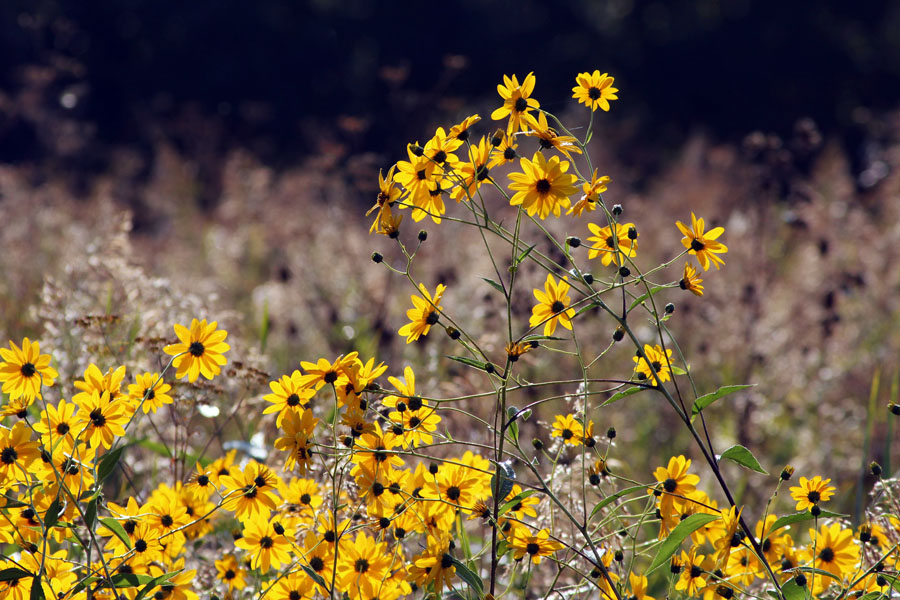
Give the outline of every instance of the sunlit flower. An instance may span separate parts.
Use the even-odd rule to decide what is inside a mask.
[[[411,296],[414,308],[407,310],[407,317],[411,321],[401,327],[398,333],[402,336],[406,336],[406,343],[408,344],[419,339],[422,335],[427,335],[432,325],[438,323],[440,312],[440,303],[442,296],[446,289],[445,284],[438,284],[433,298],[428,292],[424,284],[420,283],[418,287],[423,297]]]
[[[662,506],[672,505],[676,500],[680,502],[680,496],[686,496],[695,489],[700,480],[699,476],[687,473],[692,461],[681,455],[677,457],[671,457],[666,468],[658,467],[653,474],[660,484],[658,488],[661,493],[660,502]],[[650,489],[651,494],[657,489]]]
[[[100,395],[107,393],[111,403],[127,396],[122,389],[122,384],[126,374],[126,368],[123,364],[115,368],[109,368],[104,374],[96,364],[91,363],[85,370],[83,375],[84,379],[75,381],[74,386],[81,391],[72,397],[73,402],[80,404],[88,400],[95,391]],[[134,403],[135,409],[138,403]]]
[[[471,199],[484,181],[489,180],[489,173],[490,169],[489,162],[492,148],[485,137],[482,137],[478,144],[470,145],[469,150],[469,161],[461,165],[457,174],[451,178],[456,184],[450,196],[458,202]]]
[[[584,433],[582,424],[575,418],[573,414],[564,415],[556,415],[551,437],[560,437],[567,444],[577,446],[581,444]]]
[[[354,351],[345,355],[341,355],[332,362],[324,358],[320,358],[316,363],[305,361],[301,361],[301,366],[306,373],[300,380],[300,384],[304,387],[311,387],[317,391],[326,385],[335,384],[341,377],[346,375],[348,370],[352,368],[358,361],[358,352]]]
[[[263,414],[277,413],[276,422],[276,427],[280,427],[286,413],[303,411],[302,407],[307,404],[316,391],[304,384],[302,373],[298,370],[294,370],[290,376],[284,375],[277,381],[268,382],[272,393],[265,395],[263,399],[272,404],[264,409]]]
[[[687,595],[697,597],[699,593],[706,585],[708,576],[707,573],[708,566],[705,560],[705,555],[696,555],[696,548],[692,548],[689,553],[682,551],[681,556],[682,569],[678,580],[676,584],[676,589],[684,591]]]
[[[130,419],[133,413],[133,408],[122,402],[111,402],[109,398],[109,392],[103,392],[102,397],[96,389],[88,399],[79,404],[79,410],[75,416],[79,437],[83,434],[95,449],[101,445],[107,449],[111,448],[114,439],[125,435],[124,427]]]
[[[588,228],[594,235],[586,239],[594,244],[588,248],[588,258],[593,259],[600,255],[603,266],[609,266],[615,260],[616,267],[623,264],[622,255],[631,258],[635,257],[638,244],[636,239],[632,240],[629,236],[629,231],[635,227],[633,223],[621,224],[614,222],[612,224],[604,227],[588,222]]]
[[[554,128],[549,125],[546,113],[538,110],[536,118],[528,113],[524,118],[529,128],[526,130],[525,135],[538,138],[540,146],[543,150],[555,149],[564,154],[567,158],[571,159],[571,151],[580,155],[583,151],[578,147],[576,137],[565,135],[560,135]]]
[[[672,354],[672,349],[668,348],[664,352],[659,344],[652,346],[645,344],[643,349],[646,359],[642,356],[634,356],[632,360],[636,363],[635,370],[638,375],[638,379],[643,380],[650,381],[655,384],[656,380],[654,373],[658,374],[659,382],[665,382],[671,380],[671,368],[670,361]]]
[[[210,380],[221,372],[221,367],[227,363],[224,353],[231,348],[224,341],[227,335],[226,330],[217,330],[217,321],[207,323],[206,319],[199,321],[194,318],[189,329],[179,324],[174,324],[174,330],[181,343],[172,344],[165,347],[164,353],[175,356],[173,365],[177,368],[176,378],[188,377],[188,382],[195,382],[201,373],[206,379]]]
[[[582,184],[583,195],[580,200],[573,205],[566,214],[573,215],[579,218],[584,211],[590,212],[596,209],[600,201],[600,195],[607,191],[607,185],[611,179],[609,176],[598,176],[598,170],[594,169],[590,183],[586,181]]]
[[[492,138],[491,143],[493,148],[491,161],[488,166],[493,169],[498,166],[511,163],[520,157],[517,152],[516,134],[509,135],[502,130],[498,130],[497,136]]]
[[[683,290],[689,291],[702,298],[704,292],[703,279],[700,278],[697,270],[689,263],[685,263],[683,277],[679,282],[679,287]]]
[[[451,538],[448,532],[440,532],[434,535],[429,535],[427,539],[427,546],[423,553],[411,559],[410,576],[415,583],[421,587],[429,583],[433,583],[435,591],[440,598],[445,586],[450,587],[456,576],[456,572],[450,548]]]
[[[37,441],[31,441],[31,430],[23,421],[17,421],[11,429],[0,428],[0,484],[4,485],[10,481],[25,481],[27,477],[27,469],[40,455]]]
[[[645,575],[638,575],[632,571],[629,575],[629,583],[631,592],[631,596],[628,597],[637,600],[656,600],[655,598],[647,594],[648,580]]]
[[[508,187],[516,192],[510,200],[512,206],[522,205],[530,217],[536,215],[543,220],[552,212],[557,218],[561,213],[561,209],[569,207],[571,203],[569,197],[577,191],[574,185],[577,177],[566,172],[571,164],[567,161],[560,161],[559,156],[553,156],[548,160],[538,151],[531,160],[524,158],[520,159],[521,172],[510,173],[509,177],[513,182]]]
[[[549,529],[542,529],[535,535],[531,535],[527,529],[517,531],[519,532],[511,539],[510,544],[514,551],[514,560],[522,560],[527,554],[534,564],[539,564],[542,557],[547,557],[559,550],[563,548],[563,544],[550,538]]]
[[[609,101],[618,99],[617,95],[618,89],[613,87],[614,78],[605,73],[601,74],[598,69],[591,73],[585,72],[579,74],[576,78],[577,86],[573,88],[573,98],[595,111],[598,107],[607,112],[610,108]]]
[[[221,477],[220,480],[226,491],[223,495],[227,496],[223,503],[223,508],[233,511],[236,517],[243,522],[253,520],[267,521],[271,512],[278,506],[279,500],[276,491],[279,483],[278,478],[269,468],[254,461],[250,461],[242,471],[235,470],[231,475]]]
[[[498,92],[503,100],[503,106],[493,111],[491,116],[493,120],[500,120],[508,116],[509,120],[506,132],[510,133],[521,130],[525,130],[529,127],[523,118],[532,110],[540,108],[540,103],[535,99],[530,97],[534,89],[535,79],[533,73],[529,73],[520,86],[516,74],[511,77],[504,75],[503,79],[504,83],[497,86]]]
[[[359,531],[355,541],[342,545],[337,567],[337,586],[354,600],[377,598],[382,583],[389,573],[390,566],[393,559],[390,553],[386,549],[386,544],[382,542],[377,542],[366,534]]]
[[[3,384],[1,392],[9,394],[11,401],[23,397],[30,401],[41,397],[41,387],[51,387],[58,376],[57,371],[50,366],[51,356],[47,354],[40,354],[39,341],[31,342],[27,337],[23,340],[21,348],[9,340],[9,348],[0,348],[0,355],[4,361],[0,365],[0,380]]]
[[[854,542],[852,529],[843,529],[839,523],[829,525],[822,525],[819,530],[809,529],[811,541],[806,551],[807,559],[812,561],[812,568],[825,570],[834,575],[840,580],[844,580],[855,572],[859,561],[860,549]],[[823,591],[830,583],[835,583],[831,579],[821,575],[816,578],[816,589]]]
[[[74,403],[68,403],[65,399],[61,399],[57,405],[48,404],[45,410],[41,412],[41,420],[34,424],[34,430],[41,434],[43,444],[49,447],[54,446],[63,438],[71,439],[76,431],[76,422],[74,418],[74,413],[77,407]]]
[[[171,389],[170,385],[166,383],[158,373],[145,373],[136,377],[136,383],[128,385],[129,395],[135,407],[141,404],[144,415],[152,411],[154,415],[160,406],[173,403],[173,398],[166,393]]]
[[[571,307],[571,301],[568,295],[570,287],[566,277],[557,282],[552,275],[548,274],[545,283],[545,291],[534,289],[533,293],[538,302],[532,309],[532,314],[529,321],[530,327],[536,327],[544,323],[544,335],[551,336],[555,331],[558,323],[567,329],[572,330],[571,320],[575,315],[575,310]]]
[[[791,497],[797,501],[796,509],[800,511],[810,509],[815,506],[820,502],[829,500],[832,496],[836,488],[828,485],[832,479],[822,479],[819,475],[811,479],[800,477],[799,482],[799,486],[792,486],[790,489]]]
[[[242,537],[234,542],[235,546],[247,551],[251,559],[252,568],[259,569],[262,574],[267,573],[271,567],[278,568],[291,562],[291,542],[285,534],[285,530],[277,526],[274,522],[260,516],[245,521]]]
[[[704,218],[697,218],[692,211],[692,225],[691,229],[679,221],[675,223],[684,236],[682,243],[689,253],[696,256],[704,270],[708,270],[711,263],[718,270],[720,265],[724,265],[724,261],[716,255],[728,252],[727,246],[715,240],[724,232],[724,227],[716,227],[705,233]]]
[[[473,125],[481,120],[479,115],[475,114],[468,117],[458,124],[453,126],[448,133],[448,137],[456,139],[464,142],[468,140],[470,136],[469,128]]]

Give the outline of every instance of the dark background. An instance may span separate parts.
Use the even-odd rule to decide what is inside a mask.
[[[0,161],[54,161],[55,167],[103,170],[111,147],[125,145],[148,149],[161,136],[176,143],[186,154],[217,153],[241,145],[272,165],[286,165],[318,149],[317,137],[333,133],[354,152],[391,153],[419,135],[426,121],[445,118],[448,124],[479,100],[492,107],[501,75],[537,73],[537,96],[548,110],[569,105],[575,73],[597,68],[615,75],[621,99],[615,106],[616,119],[633,122],[643,143],[664,149],[677,146],[686,134],[700,128],[721,141],[738,141],[754,129],[786,135],[799,117],[812,117],[823,133],[840,137],[852,152],[862,136],[857,123],[860,108],[879,111],[896,107],[900,93],[900,3],[885,1],[754,2],[750,0],[600,1],[575,0],[436,3],[378,2],[373,0],[259,1],[83,0],[7,0],[0,5]],[[81,140],[61,145],[59,127]]]

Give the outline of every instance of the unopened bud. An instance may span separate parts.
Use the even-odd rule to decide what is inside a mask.
[[[582,242],[578,237],[573,236],[566,239],[566,243],[573,248],[576,248],[580,246]]]
[[[619,268],[619,273],[623,278],[627,277],[631,274],[630,270],[627,266],[623,266]]]
[[[377,252],[373,252],[371,256],[372,261],[376,263],[381,263],[383,260],[383,256],[381,253]]]
[[[873,461],[869,466],[871,472],[873,476],[877,477],[881,477],[882,473],[882,467],[878,463]]]
[[[612,214],[616,216],[620,216],[621,215],[623,211],[623,207],[619,204],[615,204],[612,208]]]
[[[781,480],[786,481],[790,480],[794,472],[794,467],[790,465],[786,465],[783,469],[780,475]]]
[[[675,305],[672,303],[667,303],[665,307],[665,313],[668,314],[672,314],[675,310]]]
[[[622,327],[618,327],[614,332],[613,336],[612,336],[614,341],[617,342],[621,341],[624,337],[625,333],[624,329]]]
[[[417,236],[419,241],[422,242],[426,241],[428,235],[426,230],[421,230],[418,232],[418,236]]]
[[[634,240],[638,237],[638,233],[635,227],[631,226],[628,230],[627,235],[630,240]]]

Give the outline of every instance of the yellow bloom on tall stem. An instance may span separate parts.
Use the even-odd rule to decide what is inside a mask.
[[[670,361],[672,354],[672,350],[668,349],[664,352],[659,344],[652,346],[645,344],[643,349],[647,359],[641,356],[634,356],[632,360],[636,363],[635,370],[638,375],[638,379],[649,381],[656,385],[656,378],[653,373],[658,374],[659,382],[665,382],[671,380],[671,372]]]
[[[811,479],[800,477],[799,486],[792,486],[790,489],[791,497],[797,501],[796,509],[799,511],[807,510],[812,508],[822,501],[828,501],[832,496],[836,488],[828,485],[832,479],[822,479],[819,475]]]
[[[497,86],[498,92],[503,100],[503,106],[493,111],[491,116],[493,120],[500,120],[508,116],[509,120],[506,132],[510,133],[521,130],[527,130],[528,126],[523,117],[532,110],[540,108],[540,103],[535,99],[530,97],[534,89],[535,79],[533,73],[529,73],[520,86],[516,74],[511,77],[504,75],[503,79],[504,83]]]
[[[26,481],[26,470],[40,455],[37,441],[31,441],[31,430],[23,421],[17,421],[11,429],[0,428],[0,486],[12,481]]]
[[[533,293],[538,302],[532,309],[529,325],[534,328],[544,322],[544,335],[551,336],[555,331],[558,323],[567,329],[572,330],[571,320],[575,315],[575,310],[570,308],[571,302],[568,293],[570,286],[565,277],[557,282],[549,273],[545,282],[545,291],[534,289]]]
[[[57,371],[50,366],[51,356],[47,354],[40,354],[39,341],[32,342],[27,337],[23,340],[21,348],[10,340],[8,348],[0,348],[0,355],[4,361],[0,365],[0,380],[3,384],[1,392],[9,394],[12,401],[24,397],[30,402],[37,398],[41,398],[40,387],[51,387],[58,376]]]
[[[696,489],[696,485],[700,480],[699,476],[687,473],[692,461],[681,455],[677,457],[671,457],[666,468],[658,467],[653,475],[660,484],[656,489],[650,489],[649,493],[662,492],[660,503],[666,513],[665,507],[671,507],[674,502],[682,502],[680,496],[686,496]]]
[[[364,533],[359,532],[355,541],[341,545],[337,568],[337,586],[339,591],[347,593],[353,600],[377,598],[381,587],[388,575],[393,558],[383,542],[379,543]]]
[[[584,436],[584,430],[582,424],[576,420],[573,414],[569,414],[565,416],[559,415],[555,416],[555,421],[553,425],[552,437],[561,437],[564,443],[577,446],[580,445]]]
[[[433,298],[428,292],[424,284],[420,282],[419,287],[422,297],[411,296],[414,307],[406,312],[411,322],[400,328],[399,335],[406,336],[406,343],[408,344],[419,339],[422,335],[427,335],[432,325],[436,324],[439,319],[441,298],[447,287],[443,284],[438,284]]]
[[[173,403],[173,398],[167,394],[171,390],[171,386],[164,381],[159,373],[148,373],[137,375],[135,384],[130,384],[128,388],[130,398],[135,408],[140,405],[144,414],[151,412],[155,414],[160,406]]]
[[[542,529],[535,535],[529,535],[529,530],[523,528],[511,539],[510,544],[514,551],[514,560],[520,560],[527,554],[534,564],[539,564],[542,557],[546,557],[563,548],[563,544],[549,538],[549,529]]]
[[[689,263],[685,263],[683,277],[679,282],[679,287],[683,290],[689,291],[699,297],[702,297],[704,292],[703,279],[700,278],[697,270]]]
[[[860,549],[854,542],[852,529],[842,529],[838,522],[831,525],[822,525],[819,530],[809,529],[811,542],[806,551],[807,559],[812,561],[812,568],[825,570],[842,580],[856,572],[859,560]],[[815,591],[821,592],[834,580],[819,574],[816,578]]]
[[[618,99],[617,95],[618,89],[613,87],[614,78],[605,73],[601,74],[598,69],[591,73],[585,72],[580,74],[575,78],[578,85],[573,88],[573,98],[595,111],[598,107],[607,112],[610,108],[609,101]]]
[[[274,523],[265,518],[257,517],[244,522],[244,528],[242,537],[234,542],[236,547],[246,550],[251,560],[251,565],[254,569],[258,568],[262,574],[267,573],[271,567],[278,568],[291,562],[291,541],[284,535],[285,530],[278,531]]]
[[[692,224],[690,229],[680,221],[675,223],[684,236],[682,243],[689,253],[696,256],[704,270],[708,270],[711,264],[718,270],[720,265],[724,265],[724,260],[716,255],[728,252],[727,246],[715,240],[724,232],[724,227],[716,227],[706,232],[703,218],[697,218],[692,211]]]
[[[600,255],[603,266],[609,266],[615,260],[616,266],[622,266],[623,262],[622,255],[631,258],[635,257],[638,244],[636,239],[632,240],[629,236],[629,231],[635,227],[633,223],[620,224],[615,222],[610,225],[602,227],[593,223],[588,223],[588,228],[594,235],[586,239],[594,244],[588,248],[588,258],[593,259]]]
[[[79,437],[83,434],[95,449],[101,445],[107,449],[111,448],[114,439],[125,435],[124,427],[130,419],[133,413],[133,408],[126,403],[120,401],[114,402],[110,401],[109,392],[100,393],[95,390],[88,399],[78,404],[79,410],[75,416],[75,421],[78,425]]]
[[[524,158],[520,159],[521,172],[510,173],[508,177],[514,181],[508,187],[516,192],[510,200],[512,206],[522,205],[530,216],[537,214],[540,219],[546,219],[551,212],[558,217],[562,208],[569,208],[571,204],[569,197],[577,191],[574,185],[577,178],[575,175],[566,173],[570,165],[569,161],[561,161],[557,155],[548,160],[538,151],[531,160]]]
[[[583,195],[580,200],[573,205],[566,214],[573,215],[578,218],[584,211],[591,212],[599,205],[601,194],[607,191],[607,184],[612,180],[608,175],[598,176],[598,170],[594,169],[590,183],[586,181],[582,184]]]
[[[217,321],[207,323],[206,318],[201,321],[194,318],[189,329],[179,324],[174,325],[175,333],[181,342],[165,346],[164,353],[175,356],[173,365],[177,368],[176,378],[188,377],[188,382],[195,382],[201,373],[206,379],[210,380],[221,372],[221,367],[227,363],[224,353],[230,349],[229,345],[224,342],[228,332],[224,330],[217,330]]]
[[[268,383],[272,393],[262,397],[271,404],[263,410],[263,414],[278,413],[276,419],[276,427],[280,427],[285,416],[289,412],[300,412],[316,391],[304,383],[302,373],[298,370],[294,370],[290,376],[284,374],[279,380]]]

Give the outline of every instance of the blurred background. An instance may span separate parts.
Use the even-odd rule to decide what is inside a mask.
[[[577,0],[416,4],[363,0],[174,2],[170,0],[6,0],[0,6],[0,327],[3,338],[40,337],[72,376],[84,368],[84,340],[105,369],[136,339],[150,345],[193,316],[216,318],[232,332],[239,361],[274,377],[304,361],[358,349],[389,363],[395,375],[408,363],[422,370],[423,385],[449,395],[479,385],[436,359],[451,350],[439,337],[409,348],[398,335],[411,290],[367,258],[374,249],[392,255],[388,240],[369,236],[364,212],[373,202],[378,171],[405,157],[405,145],[480,112],[476,135],[490,135],[501,75],[535,73],[540,104],[580,128],[588,115],[570,99],[576,73],[597,69],[615,76],[620,100],[595,120],[594,164],[613,178],[605,201],[622,205],[641,231],[642,259],[648,267],[679,252],[674,220],[688,220],[691,209],[726,229],[727,266],[709,275],[704,299],[671,295],[678,308],[672,325],[703,392],[728,383],[760,384],[711,410],[719,446],[739,442],[754,450],[774,473],[791,461],[801,474],[835,477],[843,509],[859,509],[862,475],[871,459],[896,470],[900,459],[885,406],[895,394],[900,355],[900,34],[900,3],[885,1],[753,2],[749,0],[599,1]],[[431,233],[416,274],[431,287],[443,280],[472,330],[488,332],[498,306],[475,274],[486,268],[478,237],[424,224]],[[643,401],[597,415],[599,432],[613,424],[630,456],[623,468],[642,478],[664,459],[634,447],[683,453],[689,444]],[[604,346],[614,326],[597,319],[597,345]],[[631,360],[625,349],[613,365],[630,374]],[[559,233],[588,235],[567,219]],[[528,435],[547,435],[536,418]],[[418,228],[407,224],[403,237],[413,239]]]

